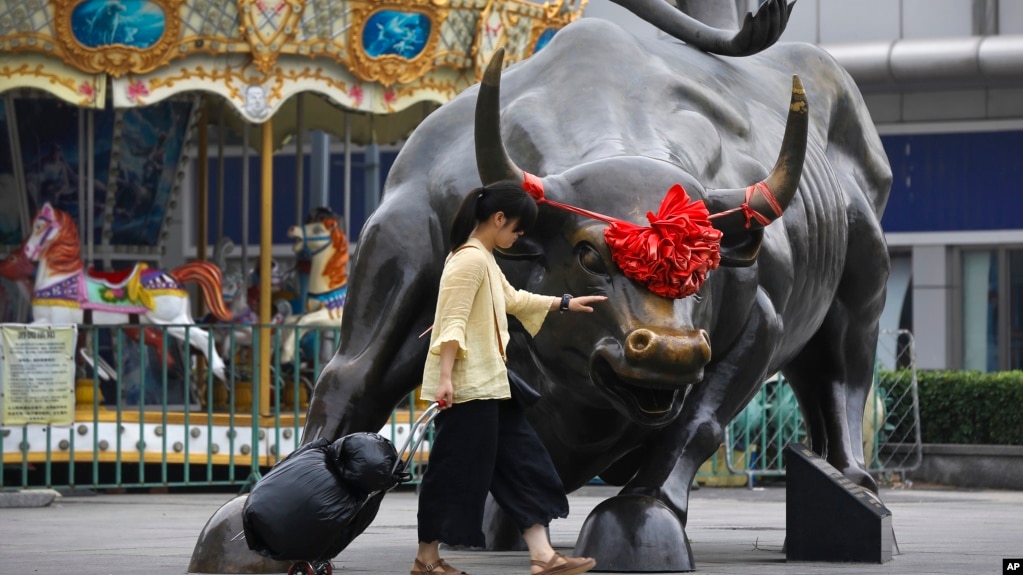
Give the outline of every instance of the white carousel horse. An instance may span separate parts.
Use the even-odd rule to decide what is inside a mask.
[[[85,270],[81,258],[77,227],[70,215],[46,203],[33,220],[31,235],[24,242],[24,253],[30,260],[38,262],[32,302],[33,324],[81,324],[87,322],[98,325],[127,324],[133,315],[143,324],[166,325],[168,334],[190,344],[206,357],[215,376],[224,381],[224,363],[214,346],[209,346],[209,334],[203,329],[196,327],[191,315],[188,295],[181,283],[192,281],[198,282],[207,305],[219,319],[226,321],[232,317],[221,301],[221,272],[217,266],[208,262],[190,262],[169,271],[151,270],[144,264],[136,264],[130,271],[106,273]]]
[[[316,221],[289,228],[288,237],[295,239],[294,252],[310,256],[309,284],[305,304],[306,313],[284,320],[285,325],[292,324],[296,326],[297,335],[283,331],[279,357],[282,364],[293,362],[296,340],[300,341],[305,332],[302,328],[306,326],[340,326],[342,311],[347,294],[347,266],[349,258],[349,248],[347,238],[334,217],[323,217]]]

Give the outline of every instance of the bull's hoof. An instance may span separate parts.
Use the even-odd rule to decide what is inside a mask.
[[[249,550],[243,534],[242,511],[248,495],[242,495],[227,502],[210,518],[200,534],[192,555],[188,570],[189,573],[215,573],[230,574],[253,573],[286,573],[291,563],[272,560]]]
[[[592,511],[583,524],[574,552],[575,556],[592,557],[598,562],[594,571],[617,572],[678,572],[694,570],[694,563],[691,549],[681,520],[668,506],[655,498],[643,495],[618,495],[602,502]]]

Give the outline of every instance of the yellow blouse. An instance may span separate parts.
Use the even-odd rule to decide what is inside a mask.
[[[517,290],[508,282],[491,252],[472,237],[464,244],[475,248],[462,249],[448,256],[442,273],[429,353],[426,361],[420,399],[433,402],[440,375],[440,350],[442,342],[457,341],[458,349],[452,371],[453,403],[460,403],[476,399],[508,399],[510,394],[505,361],[500,353],[494,325],[495,311],[502,344],[506,347],[509,341],[507,313],[514,315],[532,336],[537,333],[557,297],[539,295],[523,290]]]

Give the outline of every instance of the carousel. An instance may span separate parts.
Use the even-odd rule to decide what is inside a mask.
[[[331,350],[345,300],[349,246],[378,200],[389,157],[432,111],[478,81],[493,52],[503,47],[506,66],[529,57],[583,12],[584,0],[0,0],[0,257],[0,322],[12,331],[75,325],[68,408],[59,413],[18,409],[35,394],[32,374],[4,378],[0,417],[1,487],[36,486],[128,487],[246,483],[299,444],[308,389]],[[416,406],[410,401],[409,412],[393,417],[387,433],[406,434]],[[0,362],[18,363],[17,353],[5,348]],[[338,178],[323,176],[339,165]]]

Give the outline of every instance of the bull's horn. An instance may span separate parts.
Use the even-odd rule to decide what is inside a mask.
[[[500,127],[500,83],[504,52],[504,47],[495,52],[484,73],[478,92],[475,119],[475,143],[478,172],[484,186],[501,181],[513,181],[521,184],[524,179],[523,173],[510,158],[503,143]]]
[[[793,76],[791,101],[787,122],[780,153],[775,165],[764,181],[782,212],[787,207],[797,192],[806,151],[808,124],[808,103],[805,91],[798,76]],[[732,214],[712,219],[714,226],[727,234],[745,229],[757,229],[763,226],[756,218],[749,219],[747,228],[746,216],[739,208],[746,200],[746,188],[735,190],[716,190],[710,193],[709,209],[713,213],[733,210]],[[779,215],[762,192],[758,190],[753,193],[749,201],[749,207],[759,214],[770,220],[776,219]]]

